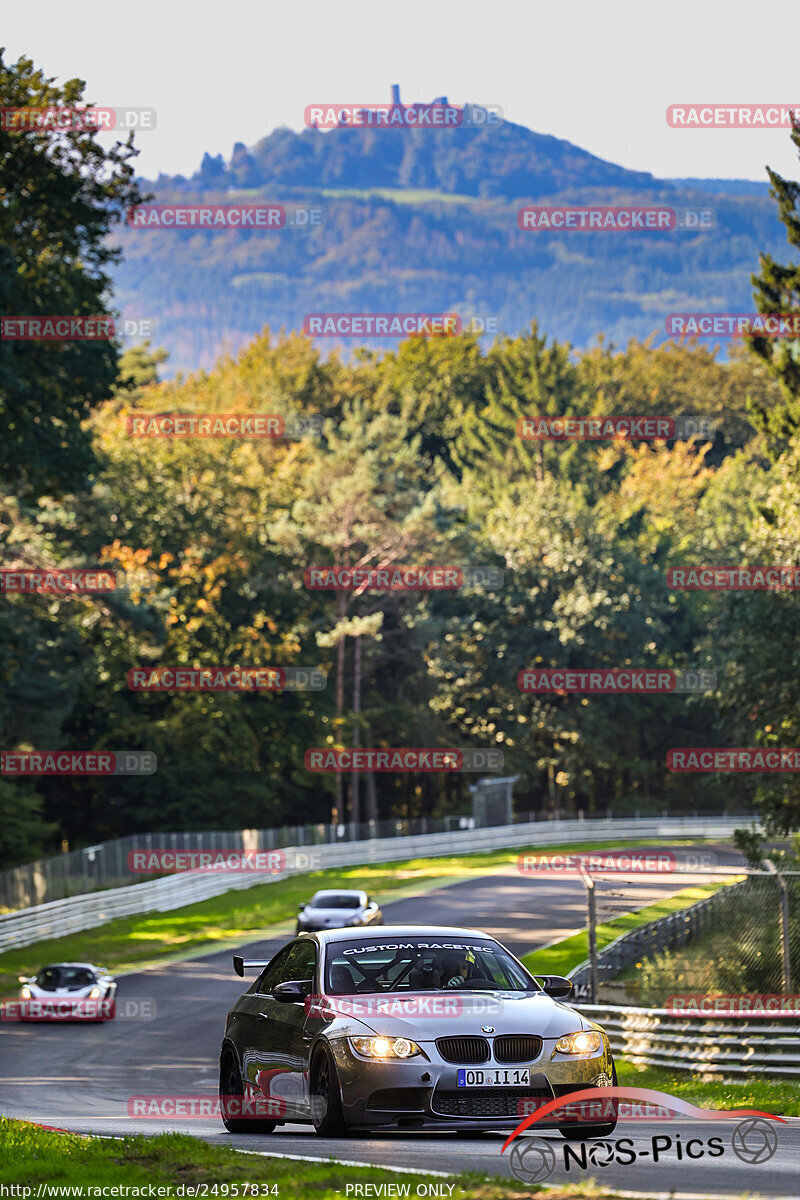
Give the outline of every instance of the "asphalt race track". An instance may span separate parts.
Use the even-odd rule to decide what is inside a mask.
[[[242,989],[242,981],[233,974],[230,950],[121,977],[117,1019],[104,1025],[3,1023],[0,1030],[0,1109],[6,1114],[83,1132],[126,1134],[180,1129],[220,1144],[301,1157],[334,1157],[356,1162],[443,1172],[474,1170],[509,1176],[509,1152],[499,1155],[506,1134],[455,1135],[418,1133],[364,1134],[341,1140],[322,1140],[304,1126],[284,1126],[272,1135],[229,1135],[217,1120],[152,1121],[128,1116],[128,1099],[133,1096],[216,1095],[217,1057],[227,1009]],[[573,1161],[567,1172],[562,1159],[567,1142],[556,1133],[542,1135],[554,1153],[554,1170],[540,1182],[581,1181],[593,1176],[602,1185],[650,1195],[670,1193],[692,1196],[750,1192],[765,1196],[800,1196],[800,1119],[770,1124],[777,1134],[777,1149],[769,1160],[751,1165],[737,1157],[730,1144],[736,1120],[696,1121],[678,1118],[667,1121],[621,1121],[611,1142],[631,1138],[635,1162],[615,1162],[609,1144],[595,1148],[585,1170]],[[520,954],[584,927],[585,892],[579,880],[527,878],[510,869],[384,905],[386,922],[452,924],[485,929]],[[625,896],[633,909],[690,883],[685,876],[631,881]],[[269,957],[287,937],[248,945],[248,955]],[[710,1136],[720,1137],[725,1152],[709,1159],[704,1148]],[[531,1148],[524,1165],[535,1168],[549,1152]],[[672,1137],[672,1146],[661,1150],[656,1164],[652,1138]],[[695,1158],[677,1157],[677,1143],[686,1146],[692,1138]]]

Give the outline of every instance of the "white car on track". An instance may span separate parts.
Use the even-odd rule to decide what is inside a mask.
[[[102,1021],[114,1018],[117,982],[105,969],[91,964],[70,962],[46,965],[34,977],[19,977],[20,987],[17,1016],[19,1020],[89,1020]]]
[[[383,925],[383,915],[379,905],[362,890],[332,889],[317,891],[308,903],[300,905],[296,926],[296,933],[322,931],[330,929],[357,926]]]

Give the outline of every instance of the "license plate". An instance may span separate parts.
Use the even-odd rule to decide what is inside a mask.
[[[530,1082],[530,1068],[522,1068],[476,1069],[458,1068],[457,1087],[484,1087],[488,1086],[511,1087],[528,1086]]]

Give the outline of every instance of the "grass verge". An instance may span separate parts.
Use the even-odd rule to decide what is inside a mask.
[[[19,975],[34,975],[45,962],[90,961],[116,972],[134,971],[159,962],[174,961],[293,932],[297,906],[315,890],[328,887],[362,887],[382,902],[417,894],[515,865],[519,855],[541,847],[519,847],[450,858],[422,858],[390,864],[362,865],[318,871],[255,885],[242,891],[233,891],[168,912],[134,915],[64,937],[42,941],[0,954],[0,995],[16,994]],[[551,852],[640,847],[652,843],[615,841],[546,847]],[[699,840],[663,843],[668,846],[705,844]]]
[[[735,881],[737,877],[729,877],[714,883],[686,888],[673,895],[634,912],[627,913],[609,922],[597,926],[597,947],[599,951],[626,932],[703,900],[724,886]],[[583,931],[545,948],[531,952],[522,957],[521,961],[535,974],[553,974],[566,975],[588,958],[588,933]]]
[[[444,1188],[442,1194],[456,1200],[521,1200],[545,1189],[476,1173],[449,1175],[446,1181],[423,1172],[399,1174],[376,1166],[356,1167],[245,1154],[229,1148],[211,1145],[185,1134],[140,1135],[119,1139],[86,1138],[0,1117],[0,1186],[25,1185],[34,1196],[39,1184],[74,1187],[73,1197],[94,1197],[89,1189],[110,1186],[167,1188],[161,1196],[192,1196],[188,1188],[200,1189],[195,1195],[228,1196],[290,1197],[294,1200],[328,1200],[354,1194],[353,1184],[385,1185],[371,1189],[373,1195],[392,1195],[399,1183],[407,1196],[423,1195],[434,1184],[452,1185],[452,1192]],[[571,1200],[612,1195],[583,1182],[577,1186],[547,1189],[548,1200]],[[185,1185],[179,1194],[174,1189],[179,1185]]]
[[[633,1086],[660,1090],[703,1107],[718,1109],[753,1108],[776,1115],[789,1116],[800,1116],[800,1084],[789,1080],[771,1080],[759,1077],[740,1082],[727,1081],[723,1082],[707,1080],[696,1074],[655,1067],[638,1067],[624,1060],[617,1059],[618,1082],[622,1086]]]

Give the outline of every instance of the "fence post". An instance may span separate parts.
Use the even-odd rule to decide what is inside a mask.
[[[792,989],[791,955],[789,933],[789,914],[788,891],[785,881],[772,862],[767,859],[764,864],[775,877],[781,890],[781,919],[780,917],[783,984],[784,993],[789,994]]]
[[[596,1004],[598,1000],[598,968],[596,934],[596,904],[595,885],[593,880],[589,874],[581,868],[581,874],[587,893],[588,941],[590,969],[590,991],[591,997],[589,1003]]]

